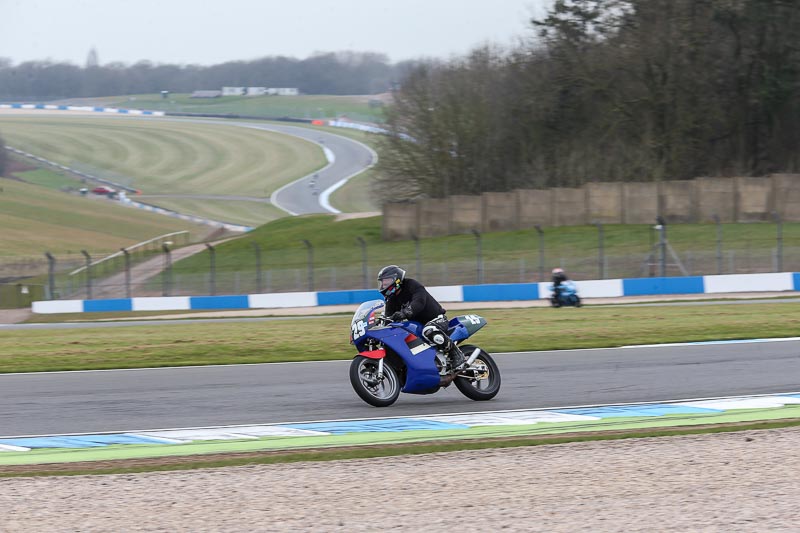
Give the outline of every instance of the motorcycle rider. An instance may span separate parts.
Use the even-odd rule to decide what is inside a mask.
[[[560,290],[560,285],[569,279],[563,269],[557,267],[552,270],[552,281],[554,290]]]
[[[448,320],[446,316],[446,311],[421,283],[414,279],[405,277],[406,271],[395,265],[388,265],[380,270],[377,277],[379,284],[378,289],[386,300],[385,316],[396,322],[412,319],[423,324],[422,336],[431,343],[448,355],[453,369],[457,369],[464,364],[464,356],[460,349],[452,342],[447,333],[448,327]]]
[[[569,281],[569,277],[566,274],[562,268],[557,267],[552,270],[553,297],[552,295],[553,301],[558,301],[564,288],[562,285]]]

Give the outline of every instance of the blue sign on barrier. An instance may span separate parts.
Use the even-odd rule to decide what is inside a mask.
[[[229,295],[225,296],[214,296],[190,297],[190,309],[194,310],[201,309],[245,309],[249,308],[249,300],[247,295]]]
[[[370,289],[364,290],[339,291],[317,292],[318,305],[322,306],[329,305],[336,305],[359,304],[366,301],[383,298],[381,294],[376,290]]]
[[[132,311],[132,300],[128,298],[123,299],[90,300],[83,300],[83,308],[84,312],[107,312],[128,311]]]
[[[535,300],[539,298],[539,288],[538,283],[521,283],[517,284],[499,284],[483,285],[463,286],[463,300],[466,302],[489,301],[528,300]]]
[[[704,284],[702,276],[692,276],[688,277],[674,277],[676,278],[662,277],[627,279],[623,279],[623,296],[647,295],[670,294],[689,294],[704,293]]]

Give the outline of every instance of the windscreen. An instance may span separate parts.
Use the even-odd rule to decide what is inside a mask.
[[[373,300],[361,304],[354,314],[351,323],[351,333],[350,338],[351,344],[365,335],[366,331],[376,324],[374,316],[383,312],[385,305],[384,300]]]
[[[373,312],[381,313],[386,303],[382,300],[373,300],[362,303],[355,312],[350,325],[363,321],[371,316]]]

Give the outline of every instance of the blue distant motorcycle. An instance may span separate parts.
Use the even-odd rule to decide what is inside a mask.
[[[431,394],[455,382],[456,387],[468,398],[478,401],[490,400],[499,392],[501,381],[499,370],[492,357],[479,347],[471,345],[459,345],[467,363],[458,369],[453,369],[448,356],[422,337],[422,324],[413,321],[393,322],[383,315],[384,300],[374,300],[363,303],[356,311],[352,319],[350,341],[359,351],[351,363],[349,375],[354,391],[366,402],[377,407],[385,407],[394,403],[401,392],[413,394]],[[471,336],[486,324],[486,320],[478,315],[463,315],[450,319],[448,333],[452,341],[457,344]]]
[[[582,303],[577,291],[577,287],[574,282],[570,280],[565,280],[557,288],[552,285],[548,287],[552,292],[552,295],[550,299],[551,306],[556,308],[564,306],[570,306],[581,307]]]

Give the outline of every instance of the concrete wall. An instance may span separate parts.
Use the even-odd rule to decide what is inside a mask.
[[[589,222],[593,223],[598,222],[604,223],[619,224],[623,222],[624,214],[624,201],[623,188],[624,184],[620,182],[615,182],[611,183],[589,183],[585,187],[587,193],[588,211]]]
[[[694,220],[694,210],[693,206],[694,190],[692,181],[664,181],[658,183],[659,187],[659,213],[664,217],[667,222],[690,222]]]
[[[711,178],[705,177],[694,179],[694,191],[695,211],[693,219],[698,222],[705,222],[713,220],[713,216],[717,215],[721,222],[734,222],[736,218],[736,180],[731,178]]]
[[[422,238],[441,236],[450,234],[450,220],[449,211],[447,208],[448,203],[447,199],[442,199],[426,198],[417,202],[418,206],[418,230],[416,235]]]
[[[554,226],[553,192],[550,190],[521,189],[516,191],[519,200],[518,204],[519,208],[519,219],[520,227],[525,228],[530,228],[536,225],[547,226]]]
[[[736,220],[740,222],[766,221],[772,219],[771,214],[775,209],[775,203],[773,181],[772,179],[744,177],[735,178],[736,184]]]
[[[781,215],[784,220],[791,221],[800,221],[800,175],[794,174],[777,174],[772,176],[773,191],[774,197],[774,209]]]
[[[468,232],[474,230],[485,232],[532,228],[536,225],[545,226],[582,225],[598,222],[606,223],[645,224],[654,222],[657,215],[661,215],[670,223],[710,222],[716,214],[722,222],[768,221],[773,219],[773,212],[778,212],[784,221],[800,221],[800,174],[778,174],[759,178],[744,177],[720,178],[705,177],[689,180],[640,183],[590,183],[580,188],[555,188],[544,190],[519,190],[503,193],[485,193],[479,196],[453,196],[446,200],[426,199],[414,202],[384,204],[383,233],[386,240],[407,239],[414,235],[425,237]]]
[[[655,219],[659,212],[659,191],[658,184],[654,182],[648,183],[623,183],[622,192],[622,223],[629,224],[635,224],[652,223]]]
[[[480,231],[485,232],[514,230],[519,228],[519,199],[517,193],[513,192],[499,192],[485,193],[481,195],[483,206],[483,222]]]
[[[450,230],[452,234],[468,233],[474,230],[481,231],[483,218],[483,205],[482,196],[455,195],[449,198]]]
[[[554,208],[554,225],[559,226],[581,225],[588,224],[586,195],[586,191],[582,188],[552,188]]]
[[[418,224],[417,209],[416,203],[410,202],[392,202],[383,205],[383,225],[382,232],[384,240],[401,240],[410,239],[417,231]]]

